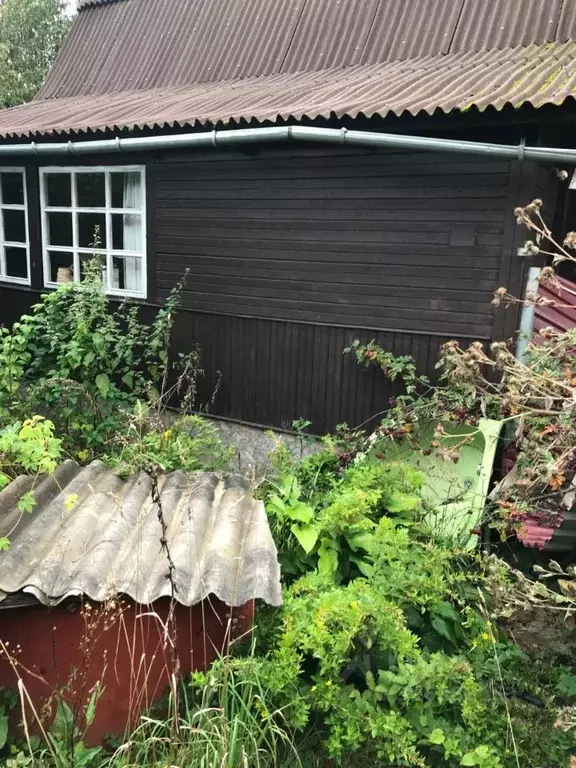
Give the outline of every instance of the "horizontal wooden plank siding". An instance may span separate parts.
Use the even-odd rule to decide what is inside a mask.
[[[158,159],[154,168],[154,226],[158,295],[161,299],[187,268],[191,272],[183,302],[188,309],[269,319],[411,331],[490,338],[494,314],[489,300],[497,284],[502,254],[510,170],[509,162],[421,153],[387,153],[352,150],[299,148],[266,150],[251,154],[170,154]]]

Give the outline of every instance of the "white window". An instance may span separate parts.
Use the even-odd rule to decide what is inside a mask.
[[[62,282],[81,281],[85,263],[97,257],[101,259],[103,283],[108,294],[146,298],[145,176],[144,168],[139,166],[121,167],[77,167],[73,168],[47,167],[40,170],[43,244],[44,283],[48,287],[53,287]]]
[[[30,284],[28,224],[25,176],[24,168],[0,168],[0,280],[13,283]]]

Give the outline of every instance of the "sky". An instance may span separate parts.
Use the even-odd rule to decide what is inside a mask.
[[[70,15],[71,15],[75,12],[77,3],[77,0],[66,0],[67,8]]]

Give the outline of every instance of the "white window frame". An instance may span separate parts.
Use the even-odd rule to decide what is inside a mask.
[[[74,280],[78,282],[80,275],[80,255],[98,255],[106,258],[106,284],[104,288],[107,295],[147,299],[147,230],[146,207],[146,179],[145,166],[138,165],[116,166],[108,166],[48,166],[40,168],[40,189],[44,286],[48,288],[56,288],[58,284],[50,280],[50,262],[49,251],[56,252],[72,253],[74,261]],[[142,226],[142,251],[113,249],[112,244],[112,214],[140,215]],[[117,172],[140,173],[141,195],[141,205],[137,208],[112,208],[111,174]],[[105,173],[105,207],[81,207],[77,205],[77,190],[75,176],[84,173]],[[142,291],[135,291],[111,288],[111,282],[113,275],[113,257],[134,257],[140,259],[142,271]],[[106,214],[106,248],[80,247],[78,243],[78,213]],[[49,244],[48,213],[72,213],[73,246],[58,246]],[[59,173],[71,175],[71,206],[47,206],[47,196],[46,175]]]
[[[0,201],[0,281],[4,282],[30,286],[31,280],[30,247],[29,236],[28,207],[26,179],[26,169],[23,167],[8,166],[4,167],[0,167],[0,174],[19,172],[22,174],[23,182],[24,200],[23,204],[5,204]],[[25,242],[6,241],[4,237],[4,223],[3,210],[15,210],[24,211],[25,217]],[[6,275],[5,247],[16,247],[26,250],[26,255],[27,277],[23,278]]]

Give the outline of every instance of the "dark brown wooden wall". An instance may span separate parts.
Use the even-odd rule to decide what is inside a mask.
[[[186,268],[190,271],[179,328],[179,347],[196,340],[204,350],[208,394],[214,382],[213,372],[220,369],[223,379],[214,408],[223,415],[257,423],[286,425],[298,417],[310,418],[316,431],[332,428],[339,420],[357,425],[384,409],[393,391],[378,372],[363,369],[341,351],[355,338],[376,339],[390,351],[414,356],[421,372],[433,375],[439,348],[448,338],[489,340],[495,335],[492,295],[499,283],[505,254],[509,258],[516,189],[510,162],[424,153],[380,153],[337,148],[295,148],[250,154],[172,154],[158,159],[150,173],[155,219],[153,237],[156,256],[158,297],[161,301]]]
[[[393,390],[377,371],[363,369],[341,351],[357,337],[366,342],[374,338],[394,353],[415,356],[420,372],[433,375],[439,347],[448,339],[489,341],[513,333],[516,320],[511,314],[495,313],[490,303],[494,289],[503,283],[520,289],[524,270],[514,253],[523,236],[516,230],[513,207],[533,198],[543,178],[534,164],[425,153],[382,153],[305,146],[249,153],[167,153],[129,160],[147,163],[148,191],[149,305],[158,306],[187,268],[191,272],[176,325],[174,349],[188,351],[196,342],[202,348],[206,373],[201,397],[209,397],[221,371],[221,383],[212,411],[218,415],[259,424],[287,426],[296,418],[310,418],[317,433],[344,421],[356,426],[383,411]],[[37,300],[39,293],[0,285],[0,321],[10,323]],[[32,232],[33,286],[40,287],[40,241]],[[34,167],[30,165],[29,194],[35,197]],[[118,158],[93,157],[94,164],[118,163]]]
[[[155,236],[158,288],[161,299],[186,267],[191,271],[184,304],[190,309],[263,318],[484,337],[489,338],[492,332],[491,295],[497,284],[503,246],[510,163],[427,154],[369,154],[338,148],[324,151],[266,151],[255,157],[202,155],[174,156],[158,163],[155,172]]]

